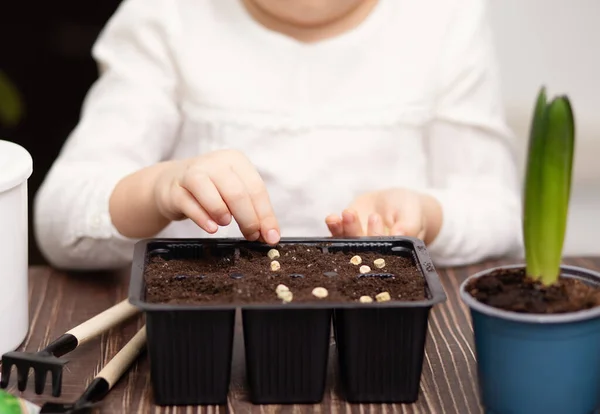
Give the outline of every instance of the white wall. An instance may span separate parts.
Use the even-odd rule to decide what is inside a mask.
[[[600,0],[489,0],[490,15],[495,33],[496,49],[500,63],[505,104],[509,122],[519,139],[520,160],[523,167],[530,118],[536,95],[541,85],[546,85],[549,95],[568,93],[575,111],[577,130],[572,202],[565,251],[567,255],[600,254],[600,160],[600,77]]]

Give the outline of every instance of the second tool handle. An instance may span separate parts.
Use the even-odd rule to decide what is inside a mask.
[[[126,299],[83,323],[71,329],[66,333],[76,337],[78,345],[80,345],[110,329],[133,316],[140,311],[138,308],[131,305],[127,299]]]
[[[96,378],[102,378],[107,381],[109,385],[109,390],[114,385],[135,360],[139,355],[146,345],[146,326],[144,325],[136,334],[113,358],[97,375]]]

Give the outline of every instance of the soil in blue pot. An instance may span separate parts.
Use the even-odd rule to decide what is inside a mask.
[[[521,313],[542,314],[553,314],[573,312],[589,309],[600,305],[600,288],[583,283],[581,280],[572,278],[560,278],[557,284],[550,286],[545,286],[540,283],[525,277],[525,271],[521,269],[503,269],[474,280],[467,288],[468,292],[481,303],[500,309]]]

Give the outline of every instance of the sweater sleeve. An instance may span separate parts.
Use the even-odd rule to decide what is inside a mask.
[[[432,188],[428,191],[441,202],[443,213],[443,223],[438,236],[428,247],[433,259],[440,266],[464,265],[491,258],[517,254],[522,247],[521,224],[521,200],[518,170],[512,146],[513,135],[506,125],[502,107],[496,61],[494,56],[490,27],[486,18],[485,2],[481,0],[456,0],[456,15],[450,26],[439,67],[442,71],[440,78],[440,94],[437,101],[435,118],[429,130],[427,148],[430,164],[430,180]]]
[[[135,241],[121,236],[112,223],[109,212],[109,199],[117,182],[130,173],[158,162],[168,157],[176,139],[179,119],[175,95],[176,81],[168,50],[171,34],[166,31],[170,0],[124,0],[100,34],[92,52],[100,68],[100,77],[90,89],[83,104],[80,121],[68,138],[36,196],[34,203],[34,225],[37,242],[46,259],[54,266],[73,269],[104,269],[122,266],[130,262]]]

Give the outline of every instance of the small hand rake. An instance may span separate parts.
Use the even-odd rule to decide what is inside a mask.
[[[93,317],[62,335],[43,349],[36,353],[20,352],[7,352],[2,357],[2,375],[0,383],[0,388],[6,388],[9,383],[12,365],[17,367],[17,378],[18,388],[21,392],[25,390],[30,369],[33,368],[35,379],[35,394],[42,394],[46,381],[47,372],[50,371],[52,378],[52,395],[57,398],[61,393],[63,367],[68,361],[59,358],[138,313],[139,309],[129,304],[127,299],[118,304]]]
[[[91,413],[95,405],[104,398],[121,377],[129,368],[145,348],[146,342],[146,330],[144,325],[138,332],[113,358],[97,375],[79,398],[73,403],[57,403],[53,402],[44,404],[41,409],[40,414],[61,414],[66,413],[75,414]]]

